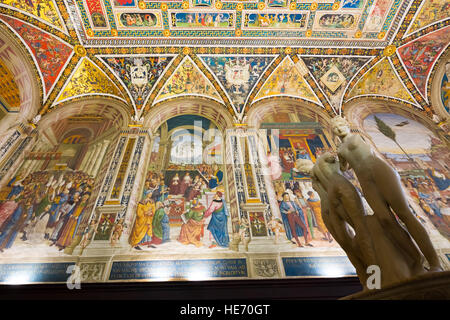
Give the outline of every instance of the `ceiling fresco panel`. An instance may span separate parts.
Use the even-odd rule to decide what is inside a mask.
[[[38,18],[55,27],[62,30],[63,28],[63,23],[58,12],[57,7],[54,0],[38,0],[40,1],[32,0],[0,0],[0,5],[8,6],[19,10]]]
[[[248,96],[259,79],[275,58],[272,56],[201,56],[203,61],[215,76],[223,87],[238,114],[242,111]]]
[[[112,95],[124,99],[120,91],[104,73],[92,62],[87,58],[83,58],[79,63],[76,69],[61,92],[60,96],[57,98],[56,103],[58,103],[78,96],[98,94],[103,95]]]
[[[224,103],[220,95],[217,91],[214,86],[205,76],[200,70],[192,59],[188,56],[186,56],[174,72],[166,82],[164,86],[159,93],[154,103],[157,103],[167,99],[179,96],[201,96],[211,98],[219,102]]]
[[[341,101],[348,84],[357,73],[370,59],[366,57],[302,57],[303,60],[318,84],[335,110],[339,110],[341,106]]]
[[[409,27],[408,31],[406,35],[407,36],[419,30],[436,22],[443,20],[449,20],[450,2],[447,0],[425,0],[417,12],[412,22]]]
[[[433,66],[442,52],[443,52],[450,42],[450,26],[438,30],[402,46],[398,50],[401,59],[411,79],[414,83],[421,95],[426,99],[427,82]]]
[[[303,99],[314,102],[320,105],[320,102],[303,77],[298,71],[290,57],[286,57],[278,67],[273,72],[268,78],[256,96],[253,102],[255,102],[261,99],[277,96],[289,96]]]
[[[370,95],[387,96],[403,100],[415,104],[415,101],[396,74],[389,61],[388,58],[385,58],[379,62],[357,82],[350,92],[349,97],[350,99],[357,96]]]
[[[22,21],[1,15],[0,18],[10,26],[22,39],[32,53],[35,61],[38,66],[44,82],[45,93],[48,94],[59,76],[69,58],[72,54],[73,50],[70,46],[37,28],[22,22]]]
[[[158,81],[160,77],[164,72],[171,61],[173,57],[155,56],[136,56],[132,57],[126,56],[111,56],[107,57],[102,57],[102,59],[110,68],[113,72],[122,82],[130,94],[137,109],[141,109],[153,89],[154,84]]]
[[[222,2],[215,2],[208,0],[184,2],[174,1],[114,1],[85,0],[76,2],[79,15],[75,19],[79,30],[84,30],[81,36],[85,44],[99,44],[111,39],[118,43],[124,41],[131,44],[136,43],[138,38],[149,44],[155,43],[155,37],[158,42],[175,43],[177,39],[186,39],[191,45],[195,42],[202,43],[207,39],[223,39],[223,44],[231,42],[247,42],[251,39],[258,39],[261,43],[270,39],[274,41],[284,40],[301,45],[313,40],[345,41],[350,45],[375,46],[391,38],[394,30],[403,16],[410,1],[390,0],[348,0],[341,2],[324,1],[307,3],[292,3],[288,5],[287,1],[247,2],[226,1]],[[69,4],[75,0],[67,0]]]

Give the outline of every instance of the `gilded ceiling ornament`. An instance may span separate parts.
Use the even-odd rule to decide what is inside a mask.
[[[161,10],[165,12],[166,10],[167,12],[168,6],[166,3],[162,3],[160,9],[161,7]]]
[[[384,56],[390,56],[394,54],[396,50],[396,46],[394,45],[389,45],[387,46],[386,46],[383,52]]]
[[[335,2],[332,7],[333,10],[338,10],[340,6],[340,2]]]
[[[305,37],[311,37],[312,34],[312,30],[307,30],[305,33]]]
[[[187,9],[189,9],[189,2],[187,1],[183,1],[182,6],[182,8],[186,10]]]
[[[244,7],[243,3],[238,3],[236,6],[236,10],[238,11],[242,11]]]
[[[289,8],[291,10],[295,10],[297,7],[297,3],[294,1],[290,3]]]
[[[139,8],[143,10],[146,9],[146,5],[144,1],[139,1],[138,6]]]
[[[285,53],[288,55],[292,53],[292,48],[288,47],[285,48]]]
[[[378,39],[382,40],[384,38],[386,34],[385,32],[380,32],[377,37],[378,37]]]
[[[87,28],[86,33],[89,37],[93,37],[94,35],[94,31],[92,29],[88,29]]]
[[[318,6],[319,5],[315,2],[313,2],[310,7],[310,11],[314,11],[317,10]]]
[[[218,0],[215,4],[215,8],[219,10],[222,9],[223,5],[223,3],[219,1]]]
[[[111,34],[113,37],[117,37],[118,35],[118,31],[115,29],[111,29]]]
[[[235,31],[235,35],[238,37],[242,36],[242,30],[238,29]]]
[[[361,38],[362,34],[362,31],[361,30],[357,30],[355,33],[354,37],[357,38]]]
[[[265,7],[265,3],[263,2],[259,2],[257,6],[258,8],[258,10],[263,10]]]
[[[85,48],[81,45],[76,45],[74,48],[75,53],[80,57],[82,57],[86,56],[87,53]]]
[[[188,47],[184,47],[183,50],[183,54],[185,55],[189,55],[191,53],[191,49]]]
[[[163,29],[163,34],[165,37],[169,37],[170,35],[170,30],[166,29],[164,31]]]

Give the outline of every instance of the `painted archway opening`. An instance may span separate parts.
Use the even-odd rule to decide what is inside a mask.
[[[70,254],[79,244],[90,217],[107,166],[113,150],[110,146],[115,144],[120,128],[128,122],[129,117],[122,106],[95,99],[88,100],[67,104],[56,110],[45,115],[37,125],[33,145],[25,151],[24,156],[15,173],[2,189],[0,197],[14,209],[3,214],[1,223],[3,232],[0,241],[0,249],[4,250],[6,256],[29,255],[33,256],[38,255],[43,256],[55,254]],[[32,214],[22,221],[19,228],[12,221],[17,210],[22,211],[32,210]],[[30,194],[36,195],[30,198]]]
[[[142,192],[136,211],[136,218],[130,239],[130,244],[137,250],[150,250],[158,246],[164,251],[174,252],[185,251],[196,253],[196,249],[203,247],[208,249],[217,248],[228,249],[229,239],[229,229],[225,212],[228,210],[226,202],[226,195],[228,191],[223,160],[223,139],[222,134],[215,122],[201,116],[193,114],[182,114],[170,118],[163,122],[154,135],[149,161]],[[144,233],[141,224],[145,212],[153,212],[153,217],[148,219],[150,227]],[[220,214],[224,215],[221,221],[216,217]]]
[[[1,75],[0,80],[0,136],[8,134],[10,128],[21,122],[25,122],[29,121],[37,114],[39,106],[42,100],[40,79],[37,75],[37,70],[32,60],[24,46],[19,42],[15,41],[14,37],[0,26],[0,71]]]

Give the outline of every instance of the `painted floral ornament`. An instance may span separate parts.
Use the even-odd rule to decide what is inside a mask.
[[[389,45],[386,47],[385,48],[383,52],[385,56],[390,56],[394,54],[396,50],[396,46],[394,45]]]
[[[85,48],[81,45],[76,45],[74,48],[75,53],[80,57],[82,57],[86,56],[87,52]]]

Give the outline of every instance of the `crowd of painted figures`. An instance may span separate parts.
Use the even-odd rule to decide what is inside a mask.
[[[16,176],[0,191],[0,251],[10,248],[19,240],[29,244],[44,243],[58,247],[60,251],[71,245],[74,238],[77,233],[82,221],[89,218],[86,213],[86,208],[91,195],[95,180],[86,173],[79,171],[37,171],[23,178]]]
[[[445,175],[436,169],[425,169],[426,176],[417,176],[409,175],[401,177],[404,185],[409,192],[410,197],[417,203],[439,232],[444,235],[448,239],[450,239],[450,218],[449,211],[450,205],[449,201],[450,192],[448,188],[450,184],[450,179],[447,179]],[[424,219],[420,219],[423,223]]]
[[[317,195],[308,184],[307,180],[301,181],[287,180],[289,181],[275,181],[274,186],[282,220],[274,218],[270,221],[269,225],[277,240],[279,231],[284,227],[285,232],[287,239],[294,243],[299,247],[303,247],[299,239],[303,235],[305,246],[313,246],[311,240],[319,240],[326,241],[331,243],[333,240],[323,221],[321,211],[321,202]],[[315,233],[316,229],[323,235],[319,238],[317,233]]]
[[[137,206],[136,219],[131,233],[130,242],[131,246],[137,250],[142,250],[141,246],[154,247],[171,240],[170,233],[171,225],[175,225],[171,218],[179,219],[181,223],[181,229],[177,241],[185,245],[192,244],[199,248],[204,245],[202,240],[205,236],[205,225],[210,234],[211,242],[210,248],[217,247],[228,247],[229,241],[227,222],[228,214],[223,192],[218,190],[223,180],[223,172],[216,166],[200,165],[189,171],[175,171],[172,166],[170,171],[162,172],[148,171],[141,199]],[[165,174],[171,174],[166,186]],[[208,202],[206,198],[207,192],[213,197]]]

